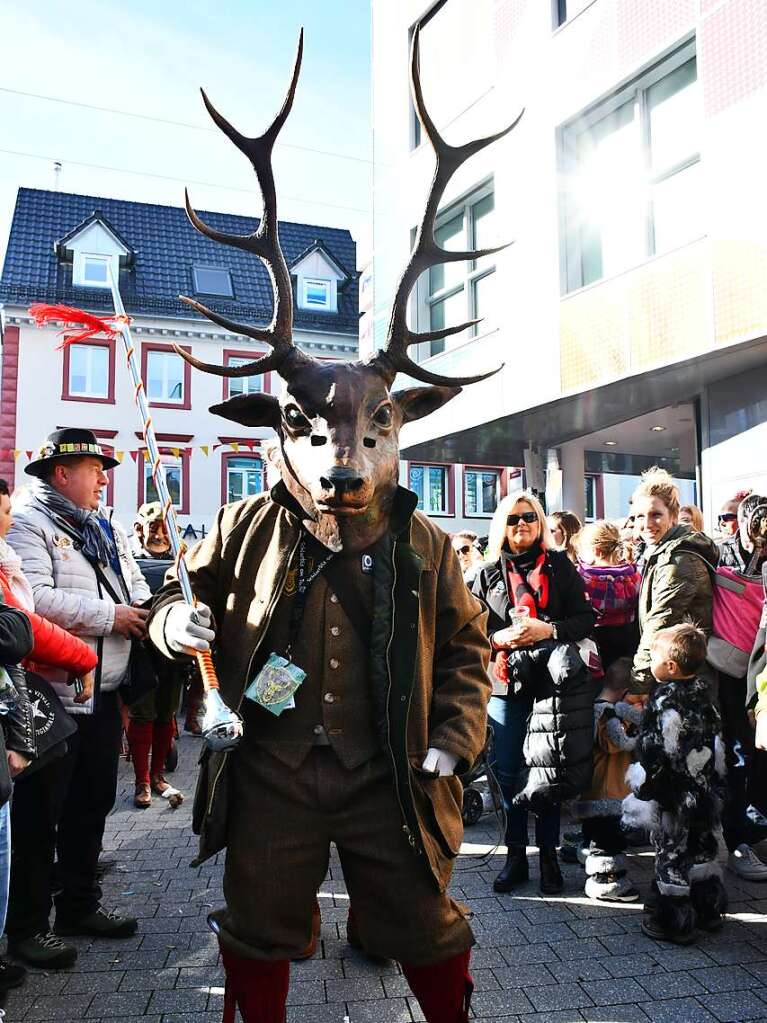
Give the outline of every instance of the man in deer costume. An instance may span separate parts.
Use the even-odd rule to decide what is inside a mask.
[[[241,368],[212,366],[187,357],[198,369],[232,377],[276,370],[285,382],[282,398],[256,393],[235,396],[211,410],[242,425],[275,428],[280,442],[281,479],[272,492],[222,507],[209,534],[188,556],[197,609],[184,605],[176,582],[160,591],[149,629],[154,642],[169,658],[212,647],[223,696],[244,717],[244,738],[233,752],[208,752],[203,759],[194,809],[194,826],[201,839],[198,863],[226,847],[225,908],[211,915],[228,977],[224,1019],[233,1021],[236,1003],[246,1023],[284,1023],[290,959],[300,955],[310,938],[315,894],[326,876],[331,841],[337,846],[362,945],[372,955],[397,959],[429,1023],[467,1021],[472,984],[468,968],[473,936],[464,911],[446,892],[462,838],[460,773],[471,767],[485,743],[488,651],[484,610],[465,586],[449,537],[416,510],[416,495],[397,486],[400,426],[432,412],[480,377],[446,381],[409,360],[407,346],[467,327],[416,335],[406,325],[407,297],[420,274],[437,263],[485,254],[444,252],[434,243],[434,219],[447,182],[462,162],[501,135],[451,148],[440,138],[424,106],[418,75],[418,32],[410,61],[415,108],[438,157],[436,171],[413,253],[395,296],[387,348],[365,363],[321,364],[293,346],[291,279],[279,245],[271,149],[292,105],[300,67],[302,40],[287,98],[279,115],[261,138],[244,138],[202,97],[214,121],[252,162],[264,196],[264,217],[251,237],[228,236],[205,225],[186,202],[190,221],[207,237],[254,252],[267,265],[275,290],[274,318],[265,330],[237,324],[188,299],[188,303],[220,326],[270,344],[273,352]],[[430,385],[390,392],[398,370]]]

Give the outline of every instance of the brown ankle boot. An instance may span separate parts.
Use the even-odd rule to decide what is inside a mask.
[[[294,958],[294,961],[302,961],[310,958],[316,953],[318,941],[321,931],[321,913],[319,903],[315,900],[312,912],[312,927],[310,941],[302,952]]]
[[[135,785],[134,806],[141,809],[150,808],[152,801],[151,796],[150,785],[144,782],[140,782]]]

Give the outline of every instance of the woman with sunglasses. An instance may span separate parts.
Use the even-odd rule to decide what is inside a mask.
[[[480,568],[472,589],[489,609],[488,632],[492,645],[496,680],[501,673],[497,668],[510,651],[528,651],[533,661],[536,648],[553,643],[574,643],[587,637],[593,631],[595,619],[581,579],[566,552],[554,550],[545,514],[537,498],[527,491],[515,491],[500,502],[491,524],[485,564]],[[528,879],[527,847],[527,810],[512,803],[520,788],[525,761],[523,747],[529,730],[536,764],[556,762],[554,748],[563,738],[537,726],[531,728],[536,700],[550,698],[552,683],[543,658],[530,685],[505,685],[496,681],[488,710],[494,733],[495,769],[501,786],[507,819],[506,835],[507,857],[505,866],[494,882],[495,891],[508,892]],[[542,894],[554,894],[562,890],[563,882],[555,848],[559,845],[560,804],[540,801],[536,805],[536,841],[540,854],[540,885]],[[591,751],[591,706],[584,735],[587,757]]]
[[[453,534],[451,538],[452,547],[458,557],[464,580],[469,588],[472,585],[483,559],[479,547],[479,537],[474,531],[465,530]]]

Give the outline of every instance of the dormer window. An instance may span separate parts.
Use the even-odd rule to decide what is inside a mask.
[[[331,282],[327,280],[301,278],[301,294],[299,300],[299,304],[302,308],[326,311],[331,310]]]
[[[73,284],[77,286],[95,288],[110,288],[108,266],[113,257],[109,255],[79,252],[73,260]],[[119,266],[113,268],[114,273],[119,273]]]
[[[220,267],[211,267],[195,266],[193,268],[194,289],[197,294],[227,297],[234,297],[230,270]]]

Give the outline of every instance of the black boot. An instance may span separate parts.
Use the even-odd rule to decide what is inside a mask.
[[[509,845],[504,867],[496,878],[493,884],[493,890],[503,893],[508,892],[528,880],[529,876],[526,847],[518,845]]]
[[[690,896],[696,919],[696,926],[704,931],[712,932],[720,930],[724,923],[723,915],[726,911],[728,901],[726,892],[720,878],[714,875],[691,883],[691,889]]]
[[[687,945],[695,941],[694,923],[695,919],[691,900],[689,895],[670,896],[659,892],[655,909],[642,921],[641,928],[644,934],[653,939],[672,942],[676,944]]]
[[[557,894],[563,890],[564,884],[557,856],[556,847],[541,847],[539,851],[540,865],[540,890],[542,894],[547,895]]]

